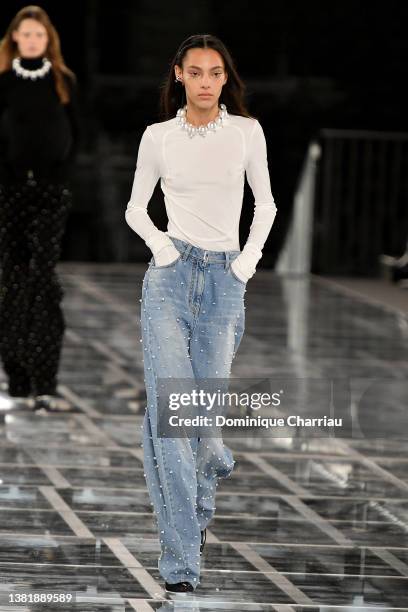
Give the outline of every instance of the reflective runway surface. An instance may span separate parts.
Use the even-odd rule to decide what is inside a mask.
[[[67,324],[59,391],[77,406],[73,414],[37,414],[13,408],[4,392],[0,395],[1,430],[0,435],[0,610],[78,610],[86,612],[217,610],[233,611],[322,612],[374,610],[408,610],[408,440],[406,390],[408,374],[408,324],[405,317],[337,290],[322,280],[282,279],[262,269],[248,284],[246,296],[246,331],[233,365],[232,378],[268,377],[347,380],[353,390],[366,389],[368,379],[373,385],[365,400],[362,418],[350,437],[315,437],[293,434],[289,437],[227,437],[224,442],[234,451],[236,466],[231,478],[220,481],[216,501],[217,511],[207,535],[200,585],[193,596],[166,595],[157,567],[159,545],[142,467],[141,426],[145,405],[139,314],[142,278],[147,265],[98,265],[64,264],[59,267],[65,290],[64,306]],[[9,594],[32,589],[76,593],[77,603],[47,607],[7,604]],[[354,419],[363,403],[353,395],[346,408]]]

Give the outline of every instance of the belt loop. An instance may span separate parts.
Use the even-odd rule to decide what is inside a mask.
[[[225,252],[225,258],[226,256],[225,265],[225,269],[227,269],[228,271],[229,265],[230,256],[229,258],[229,252],[227,252],[229,251]]]
[[[192,249],[192,245],[190,244],[188,244],[185,249],[182,255],[182,258],[184,262],[187,258],[189,254],[191,249]]]

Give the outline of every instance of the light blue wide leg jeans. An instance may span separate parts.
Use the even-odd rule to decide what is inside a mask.
[[[230,476],[234,466],[234,460],[230,449],[224,445],[221,436],[208,438],[184,437],[171,438],[158,435],[158,379],[190,379],[191,387],[185,383],[185,392],[191,391],[197,379],[229,378],[232,362],[244,332],[245,322],[244,296],[247,285],[235,276],[230,265],[240,251],[219,251],[204,250],[179,239],[170,237],[180,254],[176,261],[166,266],[156,266],[152,257],[143,281],[141,307],[141,321],[147,405],[143,426],[144,472],[149,493],[157,519],[161,551],[158,566],[161,575],[169,583],[188,581],[195,587],[200,583],[200,532],[210,523],[215,511],[215,493],[218,479]]]

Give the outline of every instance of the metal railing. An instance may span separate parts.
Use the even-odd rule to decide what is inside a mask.
[[[408,133],[325,129],[320,132],[319,145],[312,143],[308,150],[296,193],[292,221],[284,247],[276,267],[278,273],[304,274],[311,271],[324,274],[375,276],[378,272],[381,253],[402,254],[408,237]]]
[[[278,274],[308,274],[311,270],[313,227],[313,215],[314,209],[317,162],[321,154],[321,149],[318,143],[312,142],[309,146],[302,169],[297,189],[295,194],[292,220],[284,246],[279,256],[275,269]]]

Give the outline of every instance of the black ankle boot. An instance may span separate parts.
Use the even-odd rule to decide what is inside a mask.
[[[201,531],[201,536],[200,553],[202,553],[203,552],[206,541],[206,529],[205,529]]]
[[[165,589],[167,592],[176,593],[185,593],[192,592],[194,591],[194,587],[189,582],[185,581],[173,584],[170,584],[166,582],[165,583]]]

